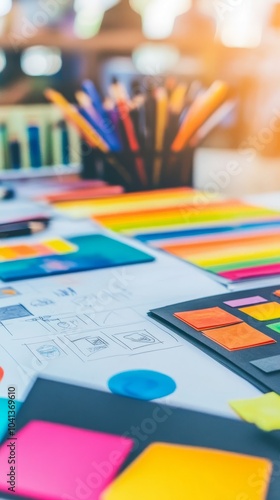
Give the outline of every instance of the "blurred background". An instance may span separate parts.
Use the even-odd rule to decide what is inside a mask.
[[[214,79],[221,78],[228,82],[238,105],[215,130],[207,136],[204,145],[211,148],[227,148],[254,147],[261,157],[279,158],[280,152],[280,70],[278,56],[280,45],[280,2],[271,0],[0,0],[0,106],[20,104],[36,104],[44,102],[43,91],[48,85],[62,92],[69,100],[73,101],[75,92],[85,78],[93,79],[100,91],[107,88],[113,76],[119,77],[128,88],[137,75],[159,79],[170,74],[191,85],[194,95],[198,88],[207,87]],[[268,135],[271,119],[275,129],[273,134]],[[258,136],[264,129],[268,129],[267,136],[262,132],[262,140],[258,142]]]

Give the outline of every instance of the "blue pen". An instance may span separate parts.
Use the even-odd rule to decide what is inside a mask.
[[[15,138],[13,138],[9,143],[10,160],[11,168],[14,169],[19,169],[22,167],[21,158],[21,147],[19,141]]]
[[[98,115],[99,119],[95,121],[96,125],[98,124],[99,129],[102,130],[102,136],[110,146],[111,150],[115,152],[118,152],[122,150],[122,147],[114,126],[111,120],[108,112],[104,109],[102,100],[93,82],[89,80],[85,80],[82,85],[83,91],[87,93],[91,100],[93,106]],[[93,118],[89,115],[90,119]]]
[[[39,127],[36,125],[29,125],[27,129],[28,133],[28,137],[30,156],[30,166],[34,168],[40,168],[42,165],[42,158],[40,140],[40,134]]]
[[[108,119],[108,116],[106,112],[103,107],[103,103],[101,98],[94,84],[91,80],[85,80],[82,84],[82,88],[89,96],[95,109],[98,113],[103,119],[104,120]]]

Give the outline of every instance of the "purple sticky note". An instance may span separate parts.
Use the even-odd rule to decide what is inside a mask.
[[[257,304],[266,302],[268,301],[264,298],[260,296],[252,296],[254,297],[250,297],[233,300],[225,302],[224,303],[224,304],[229,306],[230,307],[235,308]]]

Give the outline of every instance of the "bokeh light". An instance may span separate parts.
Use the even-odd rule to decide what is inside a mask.
[[[191,5],[191,0],[130,0],[131,7],[142,16],[143,32],[146,37],[150,39],[165,39],[172,35],[174,24],[176,17],[187,11]]]
[[[146,75],[156,75],[163,74],[171,70],[179,63],[180,59],[180,53],[177,48],[171,45],[167,44],[162,45],[148,44],[143,44],[134,51],[132,56],[134,65],[139,72]]]
[[[0,50],[0,74],[5,69],[7,61],[6,60],[6,56],[4,51],[2,50]]]
[[[33,76],[49,76],[57,74],[60,70],[62,66],[62,61],[61,52],[59,49],[55,48],[40,46],[35,46],[25,50],[22,54],[21,59],[21,66],[22,70],[26,75]]]
[[[3,16],[7,15],[11,10],[12,8],[12,0],[1,0],[0,3],[0,17]]]

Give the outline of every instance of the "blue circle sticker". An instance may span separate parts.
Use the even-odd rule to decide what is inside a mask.
[[[108,382],[108,387],[112,393],[124,396],[148,401],[168,396],[176,390],[176,382],[170,377],[161,373],[149,370],[132,370],[117,374],[110,378]]]

